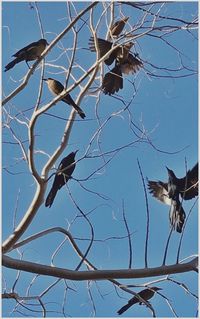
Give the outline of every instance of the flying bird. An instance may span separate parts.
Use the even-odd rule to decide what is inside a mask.
[[[152,287],[145,289],[139,292],[138,295],[143,299],[146,301],[147,301],[153,297],[156,291],[162,290],[161,288],[155,287]],[[117,311],[118,315],[120,315],[122,314],[126,311],[132,306],[137,303],[140,305],[144,304],[144,303],[140,301],[140,299],[136,296],[135,296],[129,300],[128,303]]]
[[[133,42],[129,42],[123,45],[118,46],[112,42],[110,41],[99,38],[97,38],[98,47],[99,51],[100,57],[101,58],[113,48],[115,48],[110,54],[104,61],[105,64],[107,65],[111,65],[115,60],[116,59],[120,60],[121,59],[125,59],[128,55],[130,50],[134,43]],[[89,42],[89,48],[91,52],[96,52],[95,42],[93,37],[90,37]]]
[[[143,64],[140,60],[135,57],[130,53],[129,53],[127,57],[123,59],[121,59],[123,58],[116,60],[115,66],[112,70],[105,74],[105,75],[102,82],[102,89],[105,95],[106,94],[111,95],[119,91],[119,89],[123,89],[123,78],[122,74],[136,73],[143,65]]]
[[[173,171],[166,167],[168,172],[168,182],[156,181],[148,181],[148,186],[149,190],[153,197],[166,204],[170,205],[170,209],[169,216],[171,226],[178,232],[181,233],[186,215],[181,203],[180,197],[184,200],[189,200],[197,196],[198,196],[198,163],[190,170],[188,170],[187,174],[182,178],[177,178]]]
[[[15,66],[18,63],[22,61],[25,61],[29,68],[28,62],[31,61],[38,59],[41,55],[42,53],[45,49],[48,44],[46,40],[47,39],[40,39],[39,41],[35,42],[34,42],[23,48],[14,54],[13,57],[15,57],[15,59],[5,66],[5,68],[4,72],[8,71],[9,70]]]
[[[130,49],[131,49],[134,43],[133,42],[129,42],[125,44],[117,47],[116,47],[104,61],[105,65],[110,65],[115,61],[115,66],[110,72],[106,73],[103,79],[102,84],[102,89],[105,94],[111,95],[117,92],[123,88],[123,79],[122,74],[136,73],[138,71],[143,67],[143,63],[139,59],[135,57],[130,53]],[[97,38],[98,45],[100,57],[101,58],[113,48],[116,46],[116,45],[109,41],[99,38]],[[89,47],[92,52],[95,52],[96,50],[94,39],[92,36],[89,41]]]
[[[56,80],[51,78],[46,78],[48,79],[43,78],[44,82],[45,80],[47,84],[49,89],[54,95],[59,95],[62,91],[63,93],[64,87],[60,82]],[[62,101],[73,107],[82,119],[84,119],[86,116],[84,112],[82,110],[73,100],[70,95],[71,94],[67,94],[60,100]]]
[[[64,158],[63,158],[58,167],[57,173],[56,173],[52,187],[47,197],[45,202],[45,206],[50,208],[53,203],[58,190],[62,188],[68,181],[71,177],[76,165],[75,162],[75,156],[77,152],[76,150],[75,152],[71,152],[69,155]]]

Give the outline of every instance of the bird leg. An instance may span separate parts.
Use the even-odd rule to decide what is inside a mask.
[[[31,69],[31,67],[29,65],[27,61],[25,61],[29,69]]]

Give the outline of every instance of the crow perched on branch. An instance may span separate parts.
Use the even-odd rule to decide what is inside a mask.
[[[47,39],[40,39],[39,41],[35,42],[34,42],[23,48],[14,54],[13,57],[15,57],[15,59],[5,66],[5,68],[4,72],[8,71],[9,70],[15,66],[18,63],[22,61],[25,61],[29,68],[29,66],[27,62],[30,61],[38,59],[41,55],[42,53],[45,49],[48,44],[46,40]]]
[[[54,95],[59,95],[62,91],[63,93],[64,87],[60,82],[56,80],[51,78],[46,78],[48,79],[43,78],[44,82],[45,80],[47,84],[49,89]],[[86,116],[84,112],[82,110],[73,100],[70,95],[71,94],[65,94],[67,95],[63,97],[61,101],[62,101],[73,107],[82,119],[84,119]]]
[[[105,94],[111,95],[123,88],[123,79],[122,74],[136,73],[142,66],[143,68],[143,63],[137,58],[133,56],[130,52],[130,50],[134,43],[133,42],[129,42],[125,44],[117,47],[116,47],[104,61],[105,65],[111,65],[115,60],[115,66],[110,72],[106,73],[103,79],[102,85],[102,89]],[[116,46],[116,45],[109,41],[99,38],[97,38],[100,57],[101,58],[109,51]],[[89,41],[89,47],[92,52],[96,52],[96,49],[93,36]]]
[[[143,299],[146,301],[147,301],[153,297],[156,291],[162,290],[161,288],[155,287],[152,287],[145,289],[139,292],[138,295]],[[118,315],[120,315],[124,313],[126,311],[132,306],[137,303],[140,305],[145,304],[141,302],[137,296],[135,296],[129,300],[127,304],[117,311]]]
[[[186,175],[182,178],[177,178],[173,171],[167,168],[168,174],[168,182],[157,181],[148,181],[148,187],[151,193],[155,198],[164,203],[171,206],[169,214],[170,224],[177,232],[181,233],[185,218],[186,215],[179,198],[181,197],[184,200],[189,200],[193,198],[198,195],[198,162],[192,169],[188,171]]]
[[[52,187],[47,197],[45,202],[45,206],[50,208],[53,203],[54,200],[58,190],[62,188],[68,181],[71,177],[76,165],[74,162],[75,162],[75,156],[78,151],[72,152],[67,156],[64,158],[63,158],[58,167],[57,173],[56,173]]]

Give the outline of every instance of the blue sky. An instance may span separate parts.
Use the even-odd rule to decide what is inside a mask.
[[[141,128],[145,129],[158,151],[146,143],[138,142],[129,147],[124,148],[113,157],[112,161],[90,179],[82,184],[93,192],[105,195],[106,199],[85,190],[75,180],[69,181],[69,187],[77,203],[89,217],[95,232],[95,241],[88,257],[98,269],[119,269],[128,267],[129,256],[127,239],[112,239],[104,242],[105,238],[126,236],[126,231],[122,216],[122,202],[124,201],[125,213],[132,237],[133,257],[133,268],[144,268],[144,246],[146,223],[146,208],[142,181],[137,163],[138,158],[145,178],[165,181],[167,177],[165,165],[174,170],[178,178],[185,175],[185,157],[189,169],[197,162],[198,153],[197,120],[197,75],[185,76],[197,69],[197,31],[192,29],[191,33],[178,31],[165,37],[171,46],[157,37],[145,36],[138,39],[132,52],[137,52],[144,62],[144,69],[136,75],[130,75],[124,79],[124,89],[119,92],[119,99],[101,94],[98,106],[98,113],[101,123],[111,114],[123,108],[122,99],[127,104],[135,93],[135,96],[129,108],[132,121]],[[8,129],[4,128],[2,134],[4,140],[2,157],[3,161],[3,241],[13,231],[13,216],[18,198],[16,225],[20,221],[29,206],[35,191],[35,183],[28,170],[18,146],[7,142],[15,142]],[[2,61],[3,67],[9,62],[16,51],[33,41],[38,41],[41,37],[35,10],[31,9],[28,2],[3,2]],[[83,240],[91,237],[90,229],[84,219],[80,217],[74,219],[78,212],[69,197],[67,188],[63,188],[57,195],[55,202],[49,210],[42,205],[23,238],[45,229],[56,226],[67,227],[70,223],[70,230],[83,252],[87,247],[88,241]],[[35,156],[36,166],[40,173],[48,158],[46,154],[51,155],[59,143],[71,109],[60,101],[48,113],[61,117],[57,118],[45,114],[41,116],[36,127],[36,148],[37,152]],[[168,207],[156,201],[149,194],[148,199],[150,211],[150,236],[148,260],[150,268],[162,264],[163,253],[169,232]],[[100,155],[100,146],[103,153],[123,146],[137,140],[132,129],[129,112],[125,111],[119,116],[113,116],[101,132],[99,139],[95,139],[91,147],[91,156]],[[86,114],[86,120],[76,117],[67,149],[58,161],[72,151],[78,149],[77,160],[82,157],[93,135],[99,126],[95,113],[95,96],[86,95],[80,105]],[[105,317],[117,317],[117,310],[131,297],[127,293],[119,291],[122,300],[109,282],[90,283],[96,307],[96,316]],[[38,6],[46,38],[49,43],[69,24],[66,2],[39,2]],[[54,77],[63,83],[66,75],[61,68],[51,66],[54,65],[67,67],[74,34],[70,31],[49,54],[46,59],[45,77]],[[68,282],[69,286],[77,291],[69,291],[65,307],[67,315],[74,317],[91,317],[92,308],[88,293],[86,282]],[[37,70],[31,78],[26,88],[11,100],[4,108],[14,117],[21,110],[29,118],[36,101],[41,70]],[[53,234],[36,241],[22,248],[25,260],[46,264],[50,264],[52,254],[64,238],[59,234]],[[168,282],[158,284],[163,290],[163,294],[170,298],[179,317],[195,317],[197,308],[195,299],[188,295],[178,286]],[[75,62],[86,69],[94,63],[96,58],[88,49],[88,41],[90,34],[87,24],[89,15],[85,15],[86,23],[80,31]],[[189,21],[197,14],[197,2],[177,2],[164,5],[159,14]],[[189,218],[183,241],[181,259],[197,253],[197,205]],[[7,95],[20,84],[21,80],[28,70],[26,64],[22,62],[6,73],[2,72],[3,94]],[[73,175],[75,179],[84,179],[103,164],[103,158],[99,156],[82,160],[78,163]],[[47,306],[47,310],[55,310],[59,312],[48,312],[48,317],[62,317],[60,311],[64,293],[64,284],[60,282],[48,295],[44,301],[57,303]],[[74,269],[79,261],[71,247],[67,243],[54,260],[56,266]],[[176,280],[185,283],[192,292],[197,294],[197,275],[192,273],[171,276]],[[164,300],[158,295],[152,300],[157,316],[171,317],[172,313]],[[174,232],[170,243],[167,264],[175,262],[180,235]],[[31,289],[33,296],[38,294],[56,279],[39,277]],[[21,272],[21,280],[17,283],[16,290],[22,297],[34,275]],[[143,13],[128,6],[123,6],[124,15],[130,16],[128,29],[139,20]],[[27,127],[12,119],[9,123],[19,139],[27,140]],[[130,317],[147,317],[151,314],[146,307],[136,305],[124,314]],[[3,317],[16,317],[16,313],[10,314],[16,302],[6,300],[3,305]],[[16,276],[16,271],[4,269],[4,274],[8,291],[12,286]],[[53,98],[44,83],[41,107]],[[153,66],[175,69],[180,68],[180,60],[189,70],[170,72],[157,69]],[[147,278],[147,280],[121,280],[125,284],[138,284],[149,282],[157,278]],[[104,19],[98,29],[98,36],[105,37],[106,31]],[[94,19],[96,22],[102,11],[102,3],[94,9]],[[187,214],[195,201],[184,202],[184,208]],[[89,3],[75,3],[78,12]],[[73,75],[77,79],[82,73],[74,66]],[[176,22],[161,20],[159,24],[175,25]],[[79,87],[70,93],[75,100],[79,92]],[[168,77],[151,77],[149,72]],[[116,5],[115,18],[119,18],[119,9]],[[25,314],[39,316],[38,314],[23,310]],[[11,256],[20,257],[16,252],[12,252]],[[7,116],[3,114],[3,120],[8,121]],[[48,183],[48,191],[53,180]],[[67,53],[61,47],[68,48]],[[137,92],[134,87],[130,81],[134,82]],[[24,316],[17,312],[18,317]],[[26,150],[29,145],[25,142]],[[100,297],[99,290],[104,297]],[[172,45],[180,51],[175,50]]]

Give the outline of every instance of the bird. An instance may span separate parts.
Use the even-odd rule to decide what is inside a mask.
[[[129,18],[130,17],[124,17],[123,19],[119,20],[118,20],[113,24],[112,25],[109,31],[111,37],[118,37],[123,30],[124,27]]]
[[[74,151],[76,152],[72,152],[69,154],[64,158],[63,158],[58,167],[58,169],[56,173],[52,187],[47,197],[45,202],[45,206],[50,208],[51,207],[53,203],[58,190],[62,188],[68,181],[70,179],[73,172],[76,166],[75,161],[75,157],[78,150]]]
[[[106,65],[110,65],[116,60],[114,59],[118,59],[118,60],[127,58],[128,55],[130,50],[134,43],[133,42],[129,42],[123,45],[118,46],[112,42],[101,38],[97,38],[98,48],[99,48],[100,58],[101,58],[113,48],[116,47],[104,61],[104,62]],[[96,52],[95,42],[93,37],[90,37],[89,42],[89,48],[91,52]]]
[[[50,78],[43,78],[43,79],[47,84],[49,89],[54,95],[58,95],[65,90],[63,85],[58,81],[54,79]],[[87,116],[85,114],[79,106],[75,103],[70,95],[71,94],[67,94],[60,100],[62,101],[73,107],[82,119],[83,119]]]
[[[28,61],[32,61],[38,59],[41,55],[42,53],[45,49],[48,44],[47,40],[45,39],[41,39],[28,45],[17,52],[12,56],[16,58],[15,59],[6,65],[5,68],[4,72],[8,71],[9,70],[15,66],[18,63],[22,61],[25,61],[29,68]]]
[[[139,296],[146,301],[147,301],[153,297],[156,291],[162,290],[162,288],[154,287],[150,287],[148,288],[143,290],[138,293]],[[117,311],[118,315],[120,315],[124,313],[126,311],[133,305],[137,303],[140,305],[145,304],[142,301],[141,302],[137,296],[135,296],[129,300],[128,303],[121,308]]]
[[[129,42],[124,45],[119,46],[114,49],[110,55],[104,60],[104,63],[109,66],[115,61],[115,65],[113,69],[107,73],[105,75],[102,82],[102,90],[104,94],[112,95],[118,91],[123,88],[123,79],[122,74],[136,73],[138,71],[143,67],[143,63],[135,55],[135,57],[129,52],[134,43],[133,42]],[[101,58],[109,51],[115,46],[112,42],[99,38],[97,38],[98,45],[100,57]],[[96,52],[96,49],[93,36],[89,41],[89,47],[92,52]]]
[[[184,223],[186,215],[181,202],[180,197],[184,200],[189,200],[197,196],[198,196],[198,163],[190,170],[188,170],[187,174],[182,178],[177,178],[174,172],[170,168],[166,167],[168,174],[168,182],[156,181],[148,181],[148,186],[149,190],[153,197],[166,204],[170,206],[169,216],[171,227],[181,234]]]
[[[113,69],[107,73],[105,75],[102,82],[102,89],[105,95],[106,94],[111,95],[119,91],[119,89],[123,89],[123,78],[122,74],[136,73],[143,65],[143,64],[140,60],[135,57],[130,53],[129,53],[126,59],[118,58]]]

